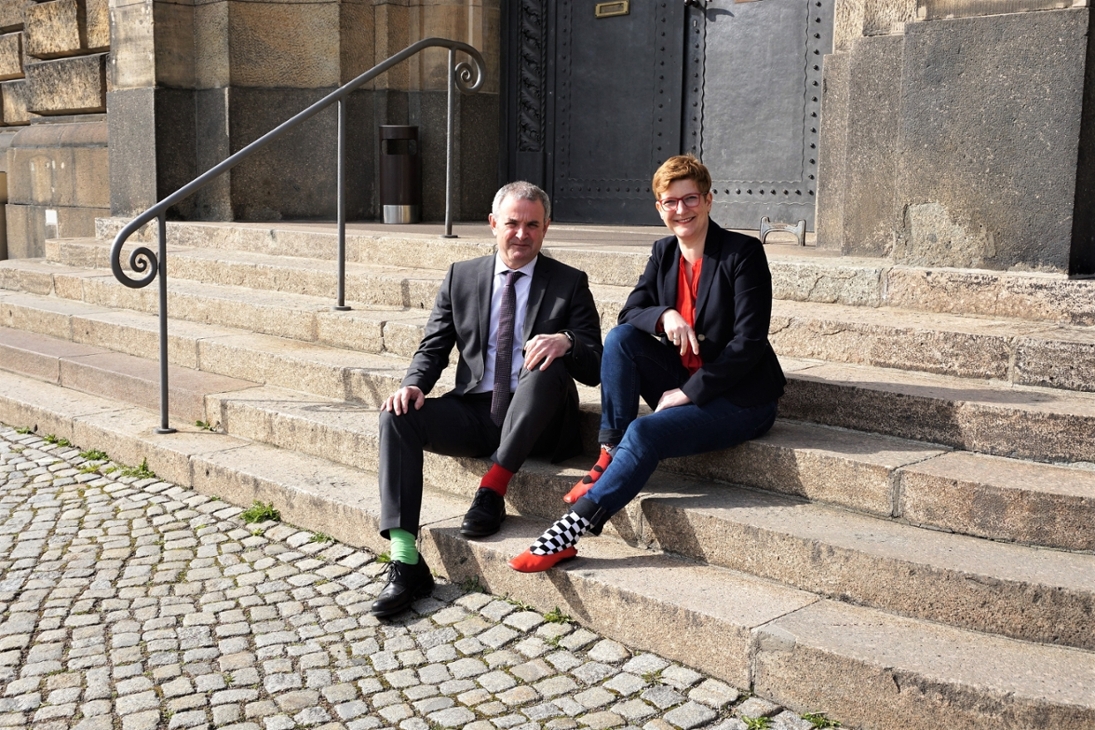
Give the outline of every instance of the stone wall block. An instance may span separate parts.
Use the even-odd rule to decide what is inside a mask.
[[[27,82],[30,93],[28,107],[29,111],[43,115],[60,115],[102,112],[106,110],[106,53],[86,56],[60,59],[27,65]]]
[[[108,50],[110,47],[109,0],[85,0],[85,16],[84,37],[85,49],[92,51]]]
[[[5,32],[23,29],[25,22],[25,13],[27,8],[35,3],[33,0],[0,0],[0,32]]]
[[[106,145],[99,147],[72,149],[72,159],[74,183],[74,205],[82,207],[91,207],[109,209],[110,204],[109,167],[109,151]]]
[[[8,251],[10,258],[28,258],[43,257],[45,253],[44,241],[48,238],[90,237],[94,235],[96,218],[109,216],[109,209],[10,204],[6,206],[7,217]]]
[[[113,6],[110,11],[111,32],[114,42],[110,55],[112,90],[147,88],[156,85],[156,58],[155,29],[151,2]]]
[[[339,5],[340,17],[340,83],[347,83],[374,66],[383,59],[376,56],[375,37],[375,13],[373,5],[345,2]]]
[[[339,80],[339,8],[337,3],[307,4],[288,3],[284,4],[251,2],[231,0],[229,4],[229,64],[232,85],[256,88],[288,88],[311,89],[337,86]]]
[[[200,89],[226,88],[230,82],[229,59],[229,3],[225,1],[198,4],[194,9],[194,60],[195,88]]]
[[[396,53],[417,40],[426,37],[421,31],[419,9],[399,5],[383,4],[375,7],[376,47],[376,59],[381,60]],[[394,67],[380,76],[370,84],[370,88],[389,90],[415,90],[421,88],[419,61],[410,60]]]
[[[1087,58],[1090,9],[1058,10],[908,24],[905,43],[898,200],[905,210],[901,232],[894,249],[894,261],[911,265],[1067,271],[1072,244],[1077,165]]]
[[[77,55],[84,50],[80,30],[85,21],[84,9],[78,0],[51,0],[47,2],[32,4],[26,11],[26,54],[34,58],[46,59]]]
[[[867,36],[897,34],[901,34],[904,29],[904,24],[915,20],[917,11],[917,0],[865,0],[863,22],[863,34]]]
[[[816,226],[816,244],[818,248],[840,253],[843,247],[845,183],[846,173],[846,151],[849,143],[848,130],[851,53],[834,53],[824,57],[822,103],[820,121]]]
[[[24,77],[23,64],[23,32],[13,32],[0,35],[0,81],[20,78]]]
[[[895,130],[900,129],[902,58],[904,40],[902,36],[863,37],[853,44],[854,52],[851,59],[847,120],[847,143],[845,155],[845,188],[843,192],[843,254],[868,256],[891,256],[895,231],[898,227],[897,184],[899,145]]]
[[[21,125],[29,123],[31,116],[28,110],[28,88],[25,80],[17,80],[0,83],[0,97],[2,97],[3,115],[3,124],[8,125]]]
[[[195,49],[194,27],[195,7],[187,4],[163,3],[154,4],[155,72],[157,84],[175,88],[193,89],[195,81]]]
[[[864,19],[866,0],[836,0],[834,11],[833,46],[834,53],[849,50],[852,41],[863,36]]]

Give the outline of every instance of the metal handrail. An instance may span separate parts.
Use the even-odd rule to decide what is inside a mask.
[[[440,38],[427,38],[412,44],[324,97],[141,213],[117,234],[111,247],[111,270],[121,283],[130,288],[144,288],[159,275],[159,320],[161,424],[156,433],[172,433],[176,430],[169,427],[168,401],[166,211],[173,205],[191,195],[285,133],[334,103],[338,104],[337,157],[338,286],[336,310],[349,310],[345,303],[345,173],[346,97],[353,91],[392,67],[429,47],[448,47],[448,108],[446,154],[446,214],[444,238],[452,238],[452,165],[453,121],[456,87],[465,93],[473,93],[482,87],[485,77],[485,61],[478,50],[463,42]],[[134,272],[147,274],[137,279],[130,278],[122,268],[122,248],[129,237],[153,219],[158,219],[158,254],[142,245],[130,253],[129,266]],[[473,61],[456,63],[456,51],[466,53]]]

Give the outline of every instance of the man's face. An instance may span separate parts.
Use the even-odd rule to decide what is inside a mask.
[[[508,194],[500,206],[498,216],[491,214],[489,218],[491,229],[495,236],[502,261],[509,269],[519,269],[533,260],[539,252],[549,225],[542,202],[519,199]]]

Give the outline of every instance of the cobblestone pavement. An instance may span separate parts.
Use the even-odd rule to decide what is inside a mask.
[[[790,712],[652,654],[632,651],[553,614],[542,615],[514,602],[444,583],[398,620],[380,622],[367,613],[384,582],[386,565],[374,556],[277,522],[245,524],[241,509],[104,460],[106,456],[0,425],[0,727],[89,730],[217,727],[238,730],[286,730],[290,728],[435,730],[460,727],[470,730],[609,728],[744,730],[747,726],[786,730],[808,730],[815,725]]]

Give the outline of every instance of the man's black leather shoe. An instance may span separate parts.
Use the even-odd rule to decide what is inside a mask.
[[[393,561],[389,564],[387,584],[371,607],[371,614],[378,617],[384,617],[396,614],[408,608],[418,598],[429,595],[434,587],[434,580],[423,556],[419,555],[419,561],[413,565]]]
[[[480,487],[477,492],[469,509],[466,514],[460,530],[461,534],[467,537],[484,537],[496,533],[500,528],[502,522],[505,518],[505,506],[504,497],[489,488]]]

